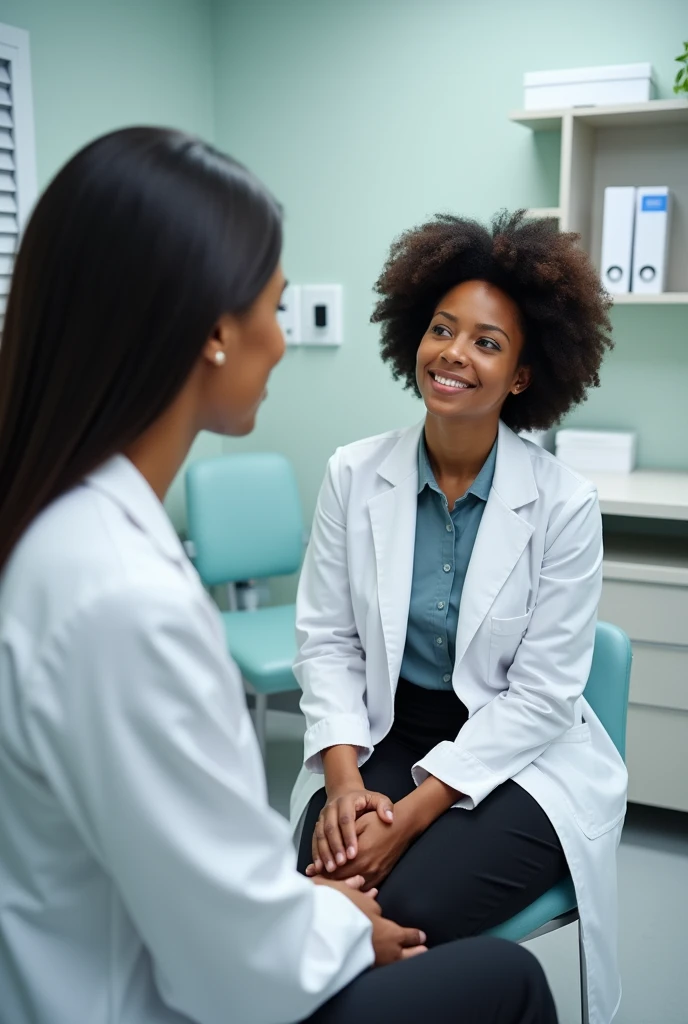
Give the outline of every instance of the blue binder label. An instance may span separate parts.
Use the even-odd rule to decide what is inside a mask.
[[[644,195],[642,198],[641,210],[644,212],[665,212],[667,209],[667,195]]]

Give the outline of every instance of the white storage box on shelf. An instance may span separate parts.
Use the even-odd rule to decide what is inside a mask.
[[[653,69],[650,63],[635,64],[593,67],[548,71],[528,72],[524,74],[524,106],[526,110],[537,110],[596,105],[619,105],[646,102],[654,97]]]
[[[568,465],[582,473],[591,472],[631,473],[635,469],[636,453],[636,434],[631,432],[609,431],[594,431],[571,429],[564,429],[557,432],[556,439],[556,456]]]

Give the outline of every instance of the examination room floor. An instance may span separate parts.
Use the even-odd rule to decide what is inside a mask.
[[[620,953],[624,992],[622,1006],[614,1024],[688,1024],[688,815],[631,805],[619,854],[620,892]],[[576,927],[568,926],[528,944],[545,968],[558,1005],[560,1024],[580,1024]],[[289,795],[300,765],[302,723],[299,715],[275,711],[269,713],[268,780],[271,804],[284,815],[288,813]]]

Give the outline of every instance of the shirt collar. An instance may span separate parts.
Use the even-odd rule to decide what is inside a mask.
[[[498,440],[496,439],[488,456],[473,483],[466,492],[486,502],[492,485],[495,469],[497,453]],[[440,489],[436,481],[429,459],[423,430],[420,436],[418,451],[418,493],[420,494],[426,486],[440,494]]]

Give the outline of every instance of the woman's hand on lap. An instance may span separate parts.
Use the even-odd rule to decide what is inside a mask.
[[[354,859],[337,867],[330,877],[336,880],[343,880],[361,875],[365,880],[362,889],[367,890],[380,884],[386,878],[413,840],[415,833],[400,820],[390,823],[381,821],[375,813],[365,813],[354,822],[357,834],[357,853]],[[306,868],[309,875],[318,874],[315,863]]]
[[[327,872],[335,877],[337,869],[344,867],[358,855],[358,840],[357,819],[371,811],[382,828],[391,828],[394,818],[393,802],[383,794],[361,788],[347,788],[335,789],[329,793],[327,802],[322,810],[315,828],[312,843],[313,862],[305,872],[310,876]],[[347,869],[346,876],[357,873]]]

